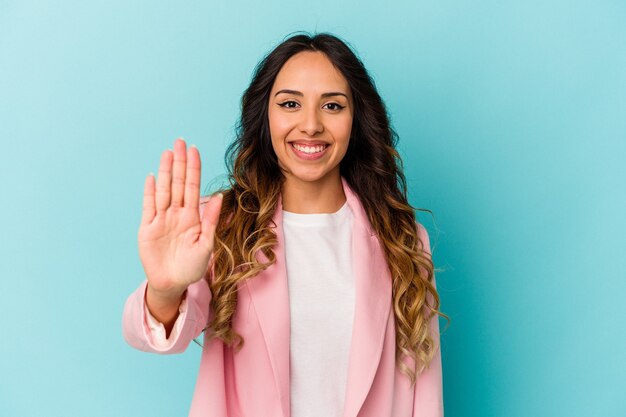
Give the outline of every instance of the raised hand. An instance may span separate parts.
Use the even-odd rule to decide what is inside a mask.
[[[192,146],[187,151],[185,141],[178,138],[174,144],[174,151],[167,150],[162,153],[157,179],[151,174],[146,179],[144,189],[143,214],[138,234],[139,254],[148,282],[147,299],[150,310],[168,310],[177,307],[183,293],[190,284],[200,280],[206,274],[214,243],[214,237],[222,201],[221,195],[213,196],[205,207],[201,219],[199,209],[201,165],[198,149]],[[164,317],[166,321],[174,317]]]

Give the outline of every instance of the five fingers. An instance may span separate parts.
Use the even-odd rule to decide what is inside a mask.
[[[187,152],[185,141],[181,139],[176,139],[173,150],[165,150],[161,157],[157,179],[151,173],[146,179],[144,187],[144,193],[142,223],[150,223],[158,213],[163,213],[169,208],[191,207],[197,209],[199,202],[201,171],[200,157],[197,148],[191,146]]]

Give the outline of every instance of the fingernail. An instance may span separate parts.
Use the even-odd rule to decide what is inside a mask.
[[[221,192],[215,195],[221,199],[223,199],[223,195]]]
[[[195,144],[191,144],[190,147],[195,148],[197,148]]]

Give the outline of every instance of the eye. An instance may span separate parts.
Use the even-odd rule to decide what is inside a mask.
[[[292,100],[277,104],[280,106],[280,107],[292,109],[296,107],[294,106],[290,105],[292,104],[295,105],[299,104],[298,103]]]
[[[332,103],[328,103],[327,106],[331,106],[330,110],[337,111],[338,111],[344,108],[346,106],[342,106],[337,103],[331,102]]]

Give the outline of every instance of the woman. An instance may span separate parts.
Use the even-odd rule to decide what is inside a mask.
[[[279,45],[260,62],[242,99],[242,112],[236,140],[228,149],[230,187],[211,197],[199,201],[200,161],[198,150],[177,139],[173,150],[162,153],[158,177],[147,176],[139,237],[140,256],[147,278],[126,302],[123,321],[124,336],[130,345],[141,350],[159,353],[180,353],[205,330],[201,364],[189,416],[351,416],[402,417],[443,415],[442,385],[438,317],[439,298],[436,290],[428,236],[407,200],[405,181],[385,107],[362,63],[345,43],[331,34],[295,35]]]

